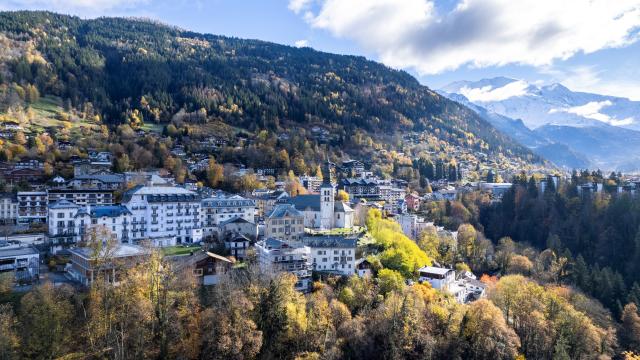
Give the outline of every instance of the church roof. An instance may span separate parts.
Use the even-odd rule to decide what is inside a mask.
[[[298,210],[303,211],[309,210],[316,211],[320,211],[320,195],[314,194],[309,194],[305,195],[300,195],[287,199],[287,202],[292,205]]]
[[[354,210],[348,205],[344,202],[341,201],[337,202],[336,202],[334,206],[334,211],[337,212],[342,212],[344,213],[349,212],[353,212]]]

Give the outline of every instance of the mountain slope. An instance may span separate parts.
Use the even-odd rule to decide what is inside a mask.
[[[32,53],[7,62],[3,82],[34,83],[41,92],[69,100],[74,107],[90,105],[109,124],[146,122],[169,123],[181,109],[190,114],[197,112],[203,116],[186,117],[195,128],[202,122],[221,121],[231,126],[254,131],[261,129],[279,132],[298,126],[307,128],[314,124],[328,126],[333,137],[331,144],[342,148],[349,146],[357,133],[363,131],[378,139],[405,132],[427,132],[450,144],[532,160],[539,160],[531,152],[497,130],[472,111],[431,91],[408,74],[359,57],[328,54],[305,48],[301,49],[255,40],[245,40],[191,32],[151,22],[117,18],[103,18],[89,20],[43,12],[0,12],[0,31],[11,41],[34,44]]]
[[[592,166],[603,169],[629,172],[640,170],[640,134],[636,131],[605,125],[594,127],[576,127],[552,125],[545,125],[535,130],[535,132],[556,143],[564,144],[573,150],[586,155],[590,159]]]

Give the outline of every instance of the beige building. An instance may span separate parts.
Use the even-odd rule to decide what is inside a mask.
[[[300,241],[304,233],[304,214],[296,209],[293,205],[287,204],[281,204],[276,206],[267,217],[265,221],[265,228],[264,235],[267,239],[271,238],[288,241]]]

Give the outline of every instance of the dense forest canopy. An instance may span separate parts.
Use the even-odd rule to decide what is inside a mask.
[[[90,20],[44,12],[0,12],[0,31],[14,43],[33,43],[33,51],[10,60],[0,80],[5,83],[34,84],[41,93],[65,98],[76,108],[89,106],[109,124],[128,123],[135,127],[144,122],[169,124],[179,111],[197,115],[186,118],[189,123],[204,123],[221,121],[231,126],[252,130],[265,129],[273,131],[299,126],[305,128],[316,123],[329,128],[337,146],[347,143],[359,131],[379,136],[410,131],[429,131],[443,141],[472,149],[504,154],[530,160],[539,160],[536,156],[496,130],[470,110],[433,92],[404,71],[394,70],[362,57],[328,54],[308,48],[296,48],[255,40],[247,40],[195,33],[148,21],[118,18],[101,18]]]

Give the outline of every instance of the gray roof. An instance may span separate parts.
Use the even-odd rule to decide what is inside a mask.
[[[30,255],[38,254],[39,252],[34,248],[30,246],[28,247],[20,247],[4,248],[0,247],[0,258],[19,256]]]
[[[148,255],[149,251],[142,247],[137,245],[125,244],[118,244],[113,253],[111,257],[127,257],[144,255]],[[90,248],[86,247],[78,247],[76,248],[70,249],[70,252],[74,253],[82,257],[86,258],[90,258],[94,255],[94,250]],[[104,249],[101,251],[104,252]]]
[[[353,212],[354,210],[348,205],[344,202],[341,201],[337,202],[336,202],[334,206],[334,211],[337,212],[345,212],[343,213],[349,212]]]
[[[89,174],[84,174],[75,176],[72,180],[96,180],[105,183],[124,183],[124,174],[97,174],[93,175]]]
[[[357,245],[357,238],[349,238],[341,236],[329,235],[324,235],[322,236],[309,236],[303,237],[302,242],[306,245],[312,248],[355,248]]]
[[[428,274],[444,275],[454,270],[447,268],[443,268],[428,266],[426,266],[421,268],[417,271],[421,272],[430,273]]]
[[[254,224],[241,217],[235,216],[235,217],[223,221],[219,223],[220,228],[221,227],[231,223],[249,223]]]
[[[304,215],[299,211],[291,204],[278,204],[272,211],[268,216],[268,218],[278,218],[290,216],[291,217],[303,217]]]
[[[308,210],[316,211],[320,211],[320,195],[316,194],[310,194],[306,195],[300,195],[286,199],[288,203],[293,205],[298,210],[303,211]]]
[[[131,199],[133,195],[145,195],[148,202],[171,202],[194,201],[199,201],[200,198],[198,194],[180,187],[170,186],[150,186],[138,185],[123,193],[123,202],[127,202]]]
[[[203,206],[208,207],[227,207],[250,206],[255,206],[255,200],[247,199],[239,195],[235,194],[227,194],[221,191],[217,191],[210,197],[203,199],[202,202]]]
[[[80,207],[80,206],[76,204],[65,199],[61,199],[49,205],[50,210],[51,209],[76,209]]]

